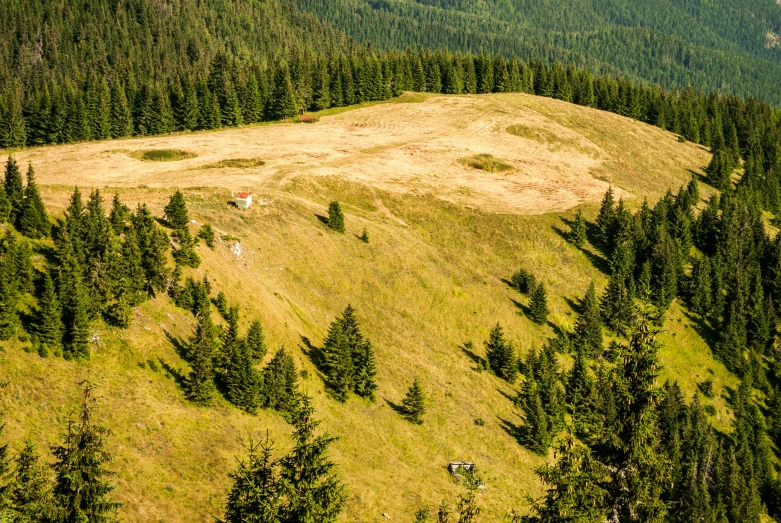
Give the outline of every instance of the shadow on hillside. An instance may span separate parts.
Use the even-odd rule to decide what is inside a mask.
[[[577,314],[582,314],[583,310],[580,300],[574,300],[566,296],[561,297],[569,307]]]
[[[312,344],[311,340],[307,337],[302,335],[300,337],[302,344],[299,346],[305,356],[307,356],[320,373],[324,372],[326,362],[325,361],[325,357],[322,349]]]
[[[328,217],[315,213],[315,217],[324,225],[328,227],[329,225],[329,221]]]
[[[182,374],[181,370],[169,364],[161,358],[158,358],[159,363],[168,376],[173,379],[179,388],[184,389],[187,383],[187,377],[183,374]]]
[[[383,398],[387,405],[395,412],[401,415],[406,417],[407,413],[407,412],[403,405],[399,403],[396,403],[386,398]]]
[[[499,422],[502,429],[509,435],[514,439],[520,443],[524,437],[525,433],[524,427],[520,425],[517,425],[508,420],[501,417],[498,417]]]
[[[485,368],[485,359],[471,350],[475,347],[470,343],[466,343],[459,346],[460,350],[477,366],[472,370],[478,371]]]
[[[517,398],[512,396],[503,390],[499,388],[495,389],[504,397],[512,403],[515,404]]]
[[[519,314],[523,315],[528,317],[530,313],[531,312],[529,307],[516,300],[512,298],[511,297],[511,301],[519,310]]]
[[[188,343],[178,338],[173,336],[169,331],[163,331],[167,339],[171,344],[176,352],[182,359],[187,360],[189,359],[189,348]]]
[[[717,332],[701,317],[693,313],[682,307],[681,309],[684,315],[693,326],[696,333],[712,348],[718,340]]]
[[[517,286],[511,281],[505,278],[500,278],[500,281],[505,284],[509,287],[514,290],[518,290]]]
[[[591,264],[598,270],[606,275],[609,275],[610,269],[608,260],[592,251],[583,247],[577,247],[573,246],[582,252],[588,259]],[[551,225],[552,229],[561,237],[569,243],[568,232],[555,225]],[[593,225],[589,223],[587,226],[587,236],[592,244],[594,244],[593,239],[594,238]],[[562,218],[565,223],[571,223],[566,220]]]

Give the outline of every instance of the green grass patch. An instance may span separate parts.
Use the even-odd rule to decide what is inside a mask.
[[[463,164],[480,170],[491,172],[501,172],[511,170],[512,166],[504,162],[503,160],[496,158],[489,154],[480,154],[460,159],[459,161]]]
[[[183,150],[163,149],[158,150],[134,151],[129,156],[142,161],[165,162],[178,161],[196,157],[195,154]]]
[[[547,130],[539,128],[517,124],[508,127],[506,130],[509,134],[533,140],[542,143],[552,143],[561,141],[560,137]]]
[[[238,158],[236,159],[226,159],[203,166],[202,169],[234,168],[253,168],[265,165],[265,161],[259,158],[247,159]]]

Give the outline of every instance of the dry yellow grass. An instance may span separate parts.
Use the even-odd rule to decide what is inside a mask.
[[[566,243],[557,231],[564,225],[554,212],[600,199],[608,183],[594,178],[598,174],[630,195],[654,197],[688,180],[689,172],[707,164],[707,153],[689,144],[678,144],[672,135],[617,116],[525,95],[426,98],[415,104],[381,104],[324,117],[314,125],[282,124],[206,133],[47,148],[19,153],[20,162],[33,161],[46,201],[55,214],[61,213],[73,184],[113,188],[129,204],[145,201],[159,216],[174,186],[183,187],[193,218],[240,239],[243,251],[237,258],[223,242],[213,251],[198,247],[204,262],[196,275],[208,274],[231,301],[241,303],[244,316],[261,318],[272,348],[285,344],[310,375],[301,385],[313,397],[324,428],[341,438],[332,451],[350,495],[343,521],[375,523],[385,511],[396,521],[410,521],[417,506],[451,500],[460,492],[444,468],[450,460],[475,460],[489,487],[479,498],[487,522],[498,520],[510,507],[522,507],[526,493],[540,493],[533,468],[544,461],[517,444],[502,425],[520,423],[511,403],[513,388],[486,373],[476,373],[474,361],[459,346],[472,340],[479,356],[491,325],[499,321],[523,353],[545,341],[553,329],[537,326],[520,314],[521,297],[503,281],[522,265],[535,272],[548,285],[552,323],[570,329],[575,317],[569,302],[579,299],[593,279],[602,287],[607,279],[590,256]],[[283,451],[289,443],[289,427],[271,411],[250,417],[221,402],[209,409],[188,405],[172,377],[139,364],[158,356],[174,369],[187,370],[165,335],[187,337],[193,325],[187,314],[159,298],[140,307],[128,332],[98,326],[104,342],[89,365],[40,358],[11,345],[0,354],[0,379],[12,382],[2,400],[7,409],[10,435],[17,440],[28,431],[42,444],[54,442],[77,389],[75,383],[89,372],[100,382],[104,419],[115,430],[109,444],[117,459],[117,498],[125,503],[122,513],[128,522],[206,522],[219,515],[242,439],[268,431]],[[320,346],[330,321],[351,302],[377,351],[379,391],[375,405],[352,398],[344,405],[327,398],[317,371],[305,355],[303,337]],[[698,380],[688,370],[713,368],[717,395],[732,382],[724,369],[713,361],[694,331],[678,323],[669,337],[661,359],[671,375],[681,378],[689,395]],[[415,375],[419,377],[430,400],[423,426],[406,423],[386,403],[399,401]],[[462,166],[457,158],[480,153],[493,154],[513,164],[512,179]],[[134,160],[118,150],[179,149],[198,154],[197,158],[165,165]],[[329,231],[318,220],[332,199],[342,202],[348,231],[343,236]],[[251,188],[261,203],[244,212],[227,207],[231,188]],[[506,128],[519,122],[562,137],[562,145],[546,138],[546,143],[510,134]],[[268,162],[261,167],[198,169],[226,159],[258,157]],[[365,228],[371,237],[369,245],[356,238]],[[475,417],[486,420],[484,428],[474,425]]]

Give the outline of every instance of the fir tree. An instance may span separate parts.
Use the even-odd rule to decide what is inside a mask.
[[[165,219],[174,230],[180,230],[186,228],[190,220],[185,200],[183,195],[180,190],[177,189],[171,197],[165,208]]]
[[[535,288],[531,296],[529,308],[530,308],[529,317],[536,323],[541,325],[547,321],[548,311],[546,290],[543,282],[540,282]]]
[[[192,236],[187,227],[175,231],[175,236],[178,241],[178,247],[173,249],[172,255],[177,264],[186,267],[196,268],[200,266],[201,260],[200,256],[195,252],[196,239]]]
[[[489,338],[485,343],[486,357],[492,371],[499,377],[511,383],[516,380],[518,373],[518,363],[513,346],[505,338],[501,327],[498,322],[490,332]]]
[[[362,340],[353,353],[354,380],[354,392],[359,396],[375,402],[375,392],[377,389],[376,377],[377,371],[373,347],[368,340]]]
[[[308,396],[303,395],[292,417],[292,424],[295,428],[293,435],[294,446],[290,453],[280,460],[281,476],[285,486],[287,501],[284,511],[283,523],[332,523],[336,521],[346,500],[345,490],[335,470],[335,465],[328,457],[328,448],[338,439],[328,434],[315,434],[320,423],[314,417],[314,409]]]
[[[46,271],[44,278],[44,282],[37,315],[35,329],[37,333],[40,344],[48,350],[58,353],[62,351],[62,344],[64,328],[62,320],[62,309],[58,299],[54,284],[49,271]]]
[[[594,283],[592,281],[581,303],[581,312],[578,317],[575,324],[575,339],[578,350],[594,357],[600,356],[604,350],[601,315],[599,305],[596,295]]]
[[[412,422],[418,424],[423,424],[422,416],[425,414],[425,395],[420,385],[419,381],[416,377],[408,390],[401,404],[401,409],[407,419]]]
[[[66,337],[67,341],[65,355],[68,359],[90,359],[90,349],[89,345],[91,338],[90,300],[86,289],[78,273],[71,272],[72,278],[71,285],[73,294],[69,298],[66,314]]]
[[[130,214],[130,209],[122,203],[119,197],[119,194],[115,193],[112,202],[112,207],[109,218],[113,231],[115,235],[122,235],[125,231]]]
[[[50,228],[49,218],[35,182],[34,171],[30,164],[27,174],[27,185],[25,189],[25,196],[21,211],[19,218],[19,230],[25,235],[31,238],[38,238],[47,237],[50,232]]]
[[[340,204],[336,201],[332,201],[329,206],[328,213],[328,226],[333,230],[340,233],[345,233],[344,220],[344,216]]]
[[[254,360],[263,360],[267,352],[267,348],[264,333],[261,325],[258,320],[253,320],[247,332],[246,338],[245,342]]]
[[[572,223],[571,228],[567,237],[572,244],[579,248],[585,244],[586,238],[586,232],[587,232],[585,220],[582,213],[582,209],[579,209]]]
[[[213,360],[217,349],[216,328],[212,322],[208,308],[204,308],[200,312],[195,333],[189,344],[188,353],[192,370],[189,375],[186,386],[186,395],[189,400],[196,403],[208,405],[211,401],[215,390]]]
[[[121,504],[110,501],[110,495],[114,488],[109,479],[114,475],[105,468],[113,459],[106,449],[106,440],[110,433],[109,430],[97,423],[94,418],[95,400],[93,396],[94,388],[90,383],[84,384],[83,401],[77,418],[69,421],[62,443],[52,448],[55,461],[53,468],[56,477],[52,493],[54,505],[51,520],[58,523],[84,522],[105,523],[116,521],[115,513]]]
[[[285,413],[292,413],[298,403],[298,393],[297,386],[298,374],[292,357],[282,346],[263,370],[263,406]]]

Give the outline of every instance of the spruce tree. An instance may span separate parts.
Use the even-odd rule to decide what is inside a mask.
[[[426,411],[425,402],[425,395],[417,377],[416,377],[411,385],[402,401],[401,408],[406,418],[413,423],[418,424],[423,424],[423,419],[422,418]]]
[[[575,354],[574,363],[566,381],[566,400],[572,412],[573,422],[576,432],[581,433],[586,427],[586,421],[590,416],[589,410],[590,402],[594,389],[594,385],[583,350],[577,350]]]
[[[269,102],[268,115],[269,119],[276,120],[280,120],[294,116],[298,113],[298,108],[289,69],[287,63],[283,62],[278,65],[275,73],[272,93]]]
[[[34,443],[30,439],[26,439],[21,450],[14,460],[14,468],[6,497],[12,510],[21,516],[20,521],[45,521],[44,517],[51,509],[51,499],[49,470],[41,460]]]
[[[535,288],[532,293],[529,306],[530,310],[529,315],[533,322],[540,324],[544,324],[547,320],[548,313],[547,296],[546,290],[543,282],[540,282]]]
[[[499,377],[511,383],[517,379],[518,371],[518,362],[512,344],[505,339],[503,331],[498,322],[492,329],[489,335],[489,339],[485,342],[486,358],[492,371]]]
[[[599,212],[595,222],[596,230],[596,240],[597,244],[604,252],[610,242],[612,230],[615,222],[616,214],[614,194],[611,186],[605,194],[603,198]]]
[[[534,502],[530,515],[519,518],[521,523],[597,523],[608,520],[609,498],[604,485],[609,476],[609,472],[592,454],[588,448],[575,442],[570,433],[559,444],[556,450],[557,461],[552,465],[544,465],[537,469],[536,473],[546,486],[546,494],[540,499]]]
[[[212,322],[208,308],[201,309],[197,319],[198,322],[195,333],[189,344],[188,351],[188,356],[192,370],[188,376],[185,393],[188,399],[196,403],[206,405],[210,404],[215,390],[213,360],[217,349],[216,328]]]
[[[333,201],[329,204],[328,215],[328,226],[333,230],[340,233],[345,233],[344,220],[344,216],[340,205],[338,201]]]
[[[283,520],[283,507],[284,486],[279,475],[279,462],[273,456],[273,444],[267,441],[256,446],[251,440],[248,447],[249,453],[248,459],[240,461],[236,470],[228,475],[233,483],[227,499],[224,523],[278,523]]]
[[[48,236],[51,228],[49,219],[35,181],[34,172],[31,164],[27,172],[27,185],[25,189],[25,196],[24,201],[19,218],[19,230],[25,235],[31,238],[40,238]]]
[[[579,209],[572,223],[571,228],[567,237],[572,244],[579,248],[585,244],[587,230],[585,220],[582,213],[582,209]]]
[[[112,473],[105,467],[113,460],[106,448],[106,440],[110,434],[109,430],[96,422],[94,409],[96,401],[93,395],[94,387],[89,383],[84,383],[83,401],[77,418],[69,421],[61,444],[53,447],[55,482],[52,490],[54,507],[50,521],[58,523],[71,523],[80,522],[109,523],[117,520],[115,515],[120,504],[110,501],[110,495],[114,488],[111,482]]]
[[[342,402],[346,401],[348,394],[354,389],[354,368],[350,340],[345,332],[342,319],[338,318],[332,322],[323,347],[324,364],[326,377],[330,391],[334,398]]]
[[[212,227],[208,222],[199,229],[198,234],[198,238],[202,239],[209,249],[215,249],[215,236],[214,231]]]
[[[201,259],[195,250],[195,246],[197,241],[191,234],[188,228],[186,227],[175,231],[174,235],[178,242],[178,247],[173,249],[172,255],[177,264],[185,267],[198,268],[201,263]]]
[[[254,360],[263,360],[267,352],[267,348],[264,333],[261,325],[258,320],[253,320],[247,332],[245,342]]]
[[[181,191],[178,188],[171,197],[164,210],[165,212],[165,218],[173,230],[180,230],[186,228],[190,220],[185,200]]]
[[[575,323],[575,340],[577,349],[582,352],[593,357],[599,357],[604,349],[603,340],[602,323],[599,305],[596,295],[594,283],[592,281],[581,303],[581,311]]]
[[[247,343],[239,339],[231,344],[232,349],[228,355],[223,376],[227,399],[233,404],[250,413],[256,412],[259,402],[260,377],[254,366],[253,358]]]
[[[19,300],[19,284],[15,276],[14,271],[7,254],[4,258],[0,258],[0,340],[7,340],[14,337],[20,327],[20,323],[17,308],[17,304]]]
[[[6,165],[4,181],[4,185],[6,196],[9,201],[11,206],[10,217],[10,222],[16,224],[21,214],[24,204],[24,187],[21,172],[17,163],[13,157],[9,155]]]
[[[125,205],[121,201],[118,193],[115,193],[112,201],[112,207],[109,218],[113,231],[115,235],[121,235],[124,233],[127,226],[127,222],[131,214],[130,209]]]
[[[42,293],[40,299],[35,328],[40,344],[48,350],[56,353],[60,353],[62,349],[64,326],[62,320],[62,310],[50,272],[46,271],[44,278]]]
[[[378,387],[376,381],[377,370],[373,347],[368,340],[362,340],[353,353],[354,380],[354,392],[359,396],[375,402],[375,392]]]
[[[11,211],[11,203],[7,196],[4,182],[0,186],[0,224],[7,222],[9,220]]]
[[[334,463],[328,458],[328,449],[338,439],[328,434],[316,434],[320,422],[314,418],[314,409],[308,396],[304,395],[295,409],[291,421],[295,429],[293,435],[294,446],[288,455],[280,460],[281,477],[285,486],[286,498],[287,502],[283,510],[282,523],[335,523],[347,498],[344,487],[336,472]]]
[[[297,388],[298,372],[292,357],[282,346],[263,370],[263,406],[285,413],[292,413],[298,403],[298,392]]]
[[[87,290],[82,282],[80,275],[76,272],[71,272],[72,280],[69,285],[73,294],[70,295],[66,312],[66,337],[67,341],[65,353],[66,358],[84,360],[90,357],[91,324],[90,313],[91,305]]]

